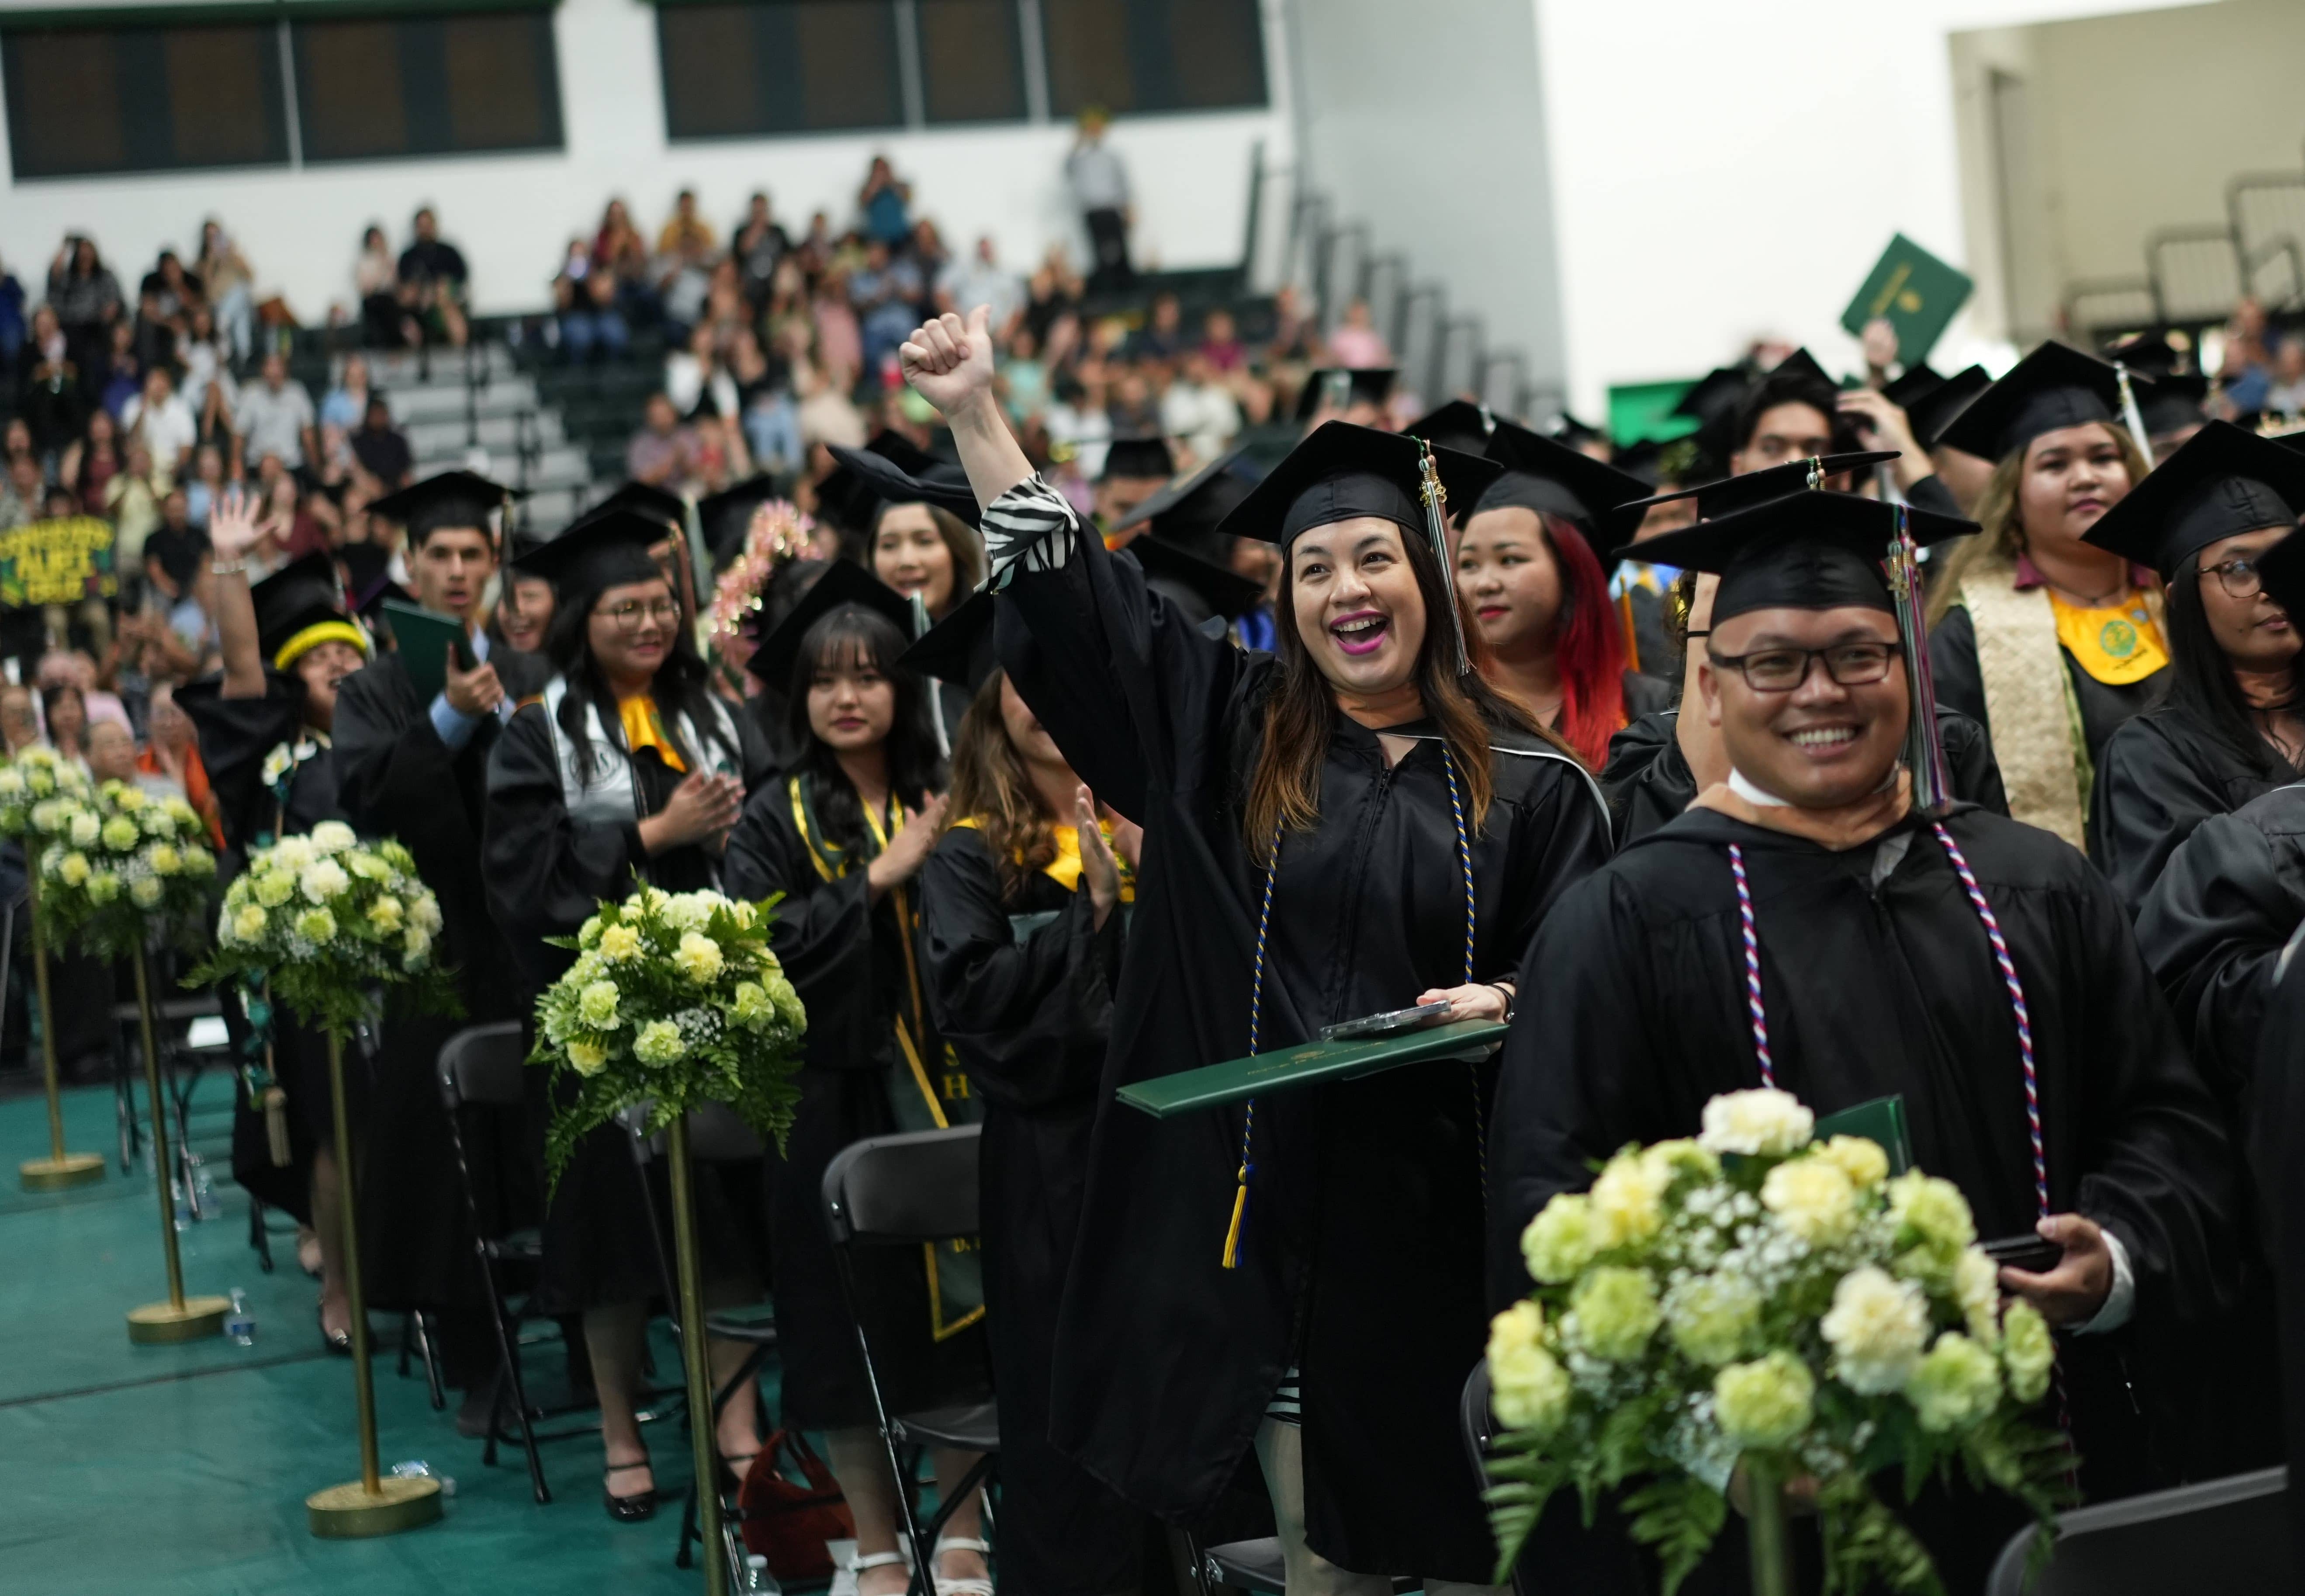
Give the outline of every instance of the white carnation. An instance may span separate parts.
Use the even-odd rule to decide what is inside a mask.
[[[325,903],[345,892],[350,885],[349,877],[342,867],[330,859],[323,858],[303,868],[300,877],[300,887],[305,898],[315,903]]]
[[[1833,1375],[1851,1389],[1865,1395],[1884,1395],[1902,1388],[1921,1360],[1930,1328],[1927,1295],[1917,1284],[1898,1280],[1878,1267],[1866,1265],[1847,1273],[1836,1286],[1833,1305],[1819,1324],[1820,1332],[1834,1352]]]
[[[357,836],[352,828],[341,821],[327,820],[315,825],[309,833],[311,845],[322,853],[331,855],[342,853],[357,845]]]
[[[1710,1099],[1704,1110],[1699,1145],[1715,1154],[1783,1156],[1809,1142],[1814,1129],[1814,1114],[1790,1093],[1769,1087],[1721,1094]]]

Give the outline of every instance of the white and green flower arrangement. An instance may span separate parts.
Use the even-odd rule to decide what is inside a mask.
[[[34,847],[57,834],[68,814],[68,807],[49,802],[59,798],[85,803],[92,791],[88,777],[78,766],[43,745],[32,745],[22,750],[0,767],[0,836],[24,840]]]
[[[421,882],[409,851],[391,838],[366,846],[344,822],[327,821],[251,853],[245,869],[226,891],[217,921],[216,947],[206,964],[186,979],[188,986],[234,980],[252,992],[268,985],[273,1000],[285,1002],[305,1023],[343,1041],[369,1010],[374,989],[398,989],[419,1009],[448,1013],[455,1006],[453,987],[434,953],[442,921],[435,895]]]
[[[181,798],[155,799],[132,784],[109,779],[89,791],[63,774],[73,768],[59,760],[51,768],[11,768],[0,775],[21,776],[25,785],[24,826],[39,839],[38,913],[50,944],[76,943],[86,951],[107,957],[127,957],[157,939],[183,939],[204,919],[217,868],[198,812]],[[43,775],[56,787],[50,796],[32,797]]]
[[[781,1149],[796,1108],[806,1011],[769,944],[776,899],[749,904],[710,892],[668,893],[644,886],[620,903],[603,902],[574,937],[547,939],[576,951],[575,962],[537,1000],[537,1040],[530,1060],[575,1078],[576,1089],[556,1110],[547,1141],[548,1166],[556,1181],[579,1139],[627,1108],[647,1101],[651,1133],[705,1101],[722,1101]]]
[[[1753,1498],[1756,1587],[1786,1589],[1782,1566],[1765,1570],[1766,1513],[1776,1524],[1785,1481],[1813,1481],[1829,1591],[1940,1589],[1930,1555],[1874,1489],[1875,1475],[1900,1468],[1908,1503],[1933,1479],[1953,1476],[2014,1496],[2050,1532],[2071,1464],[2062,1437],[2027,1411],[2048,1391],[2054,1353],[2048,1325],[2029,1303],[2002,1300],[1995,1266],[1978,1245],[1969,1205],[1952,1184],[1916,1170],[1892,1177],[1882,1147],[1861,1137],[1815,1139],[1813,1115],[1789,1093],[1758,1089],[1714,1098],[1697,1137],[1624,1149],[1603,1167],[1588,1193],[1557,1194],[1524,1230],[1521,1248],[1535,1292],[1493,1319],[1487,1351],[1500,1439],[1487,1492],[1503,1582],[1547,1502],[1563,1489],[1578,1492],[1587,1523],[1602,1497],[1616,1495],[1632,1534],[1658,1555],[1668,1594],[1696,1567],[1726,1522],[1731,1481],[1740,1473]]]

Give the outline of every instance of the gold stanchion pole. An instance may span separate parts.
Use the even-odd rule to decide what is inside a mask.
[[[319,1490],[305,1499],[311,1533],[321,1538],[365,1538],[394,1533],[436,1521],[441,1515],[438,1481],[427,1477],[380,1477],[370,1340],[358,1246],[355,1179],[340,1038],[331,1031],[327,1043],[340,1221],[340,1257],[347,1285],[361,1472],[360,1480]]]
[[[102,1154],[68,1152],[65,1148],[54,1019],[45,938],[38,913],[39,848],[27,846],[29,906],[32,954],[42,1040],[42,1053],[51,1147],[49,1157],[24,1161],[20,1166],[20,1184],[28,1191],[57,1191],[98,1182],[106,1178],[105,1159]]]
[[[680,1300],[680,1320],[701,1537],[708,1596],[727,1596],[729,1572],[722,1524],[711,1376],[708,1352],[699,1244],[694,1218],[686,1116],[674,1117],[668,1135]]]
[[[136,979],[144,1068],[149,1104],[150,1133],[169,1293],[167,1302],[149,1303],[132,1310],[127,1314],[129,1339],[137,1344],[174,1343],[217,1336],[231,1304],[225,1297],[208,1295],[187,1298],[183,1289],[172,1191],[173,1162],[145,950],[140,944],[131,955]]]

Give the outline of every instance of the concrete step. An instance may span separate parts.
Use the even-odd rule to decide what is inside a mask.
[[[388,389],[438,380],[465,381],[472,375],[484,374],[498,379],[514,373],[517,367],[509,348],[492,343],[460,350],[437,349],[421,354],[409,351],[367,353],[372,385]]]
[[[402,430],[419,458],[456,453],[474,443],[492,450],[510,450],[525,439],[550,447],[566,441],[560,417],[554,412],[531,410],[505,415],[482,415],[470,423],[463,417],[403,423]]]
[[[457,449],[416,459],[414,471],[418,480],[442,471],[462,468],[515,485],[536,486],[563,486],[589,480],[592,475],[584,452],[564,444],[544,451],[526,464],[524,480],[521,458],[510,448]]]
[[[421,386],[387,390],[390,407],[396,421],[405,423],[464,418],[467,413],[506,415],[539,407],[541,403],[532,379],[523,375],[495,378],[483,387],[472,390],[461,381],[437,382]]]
[[[589,484],[539,489],[519,505],[516,514],[529,531],[549,535],[558,531],[583,513],[600,495]]]

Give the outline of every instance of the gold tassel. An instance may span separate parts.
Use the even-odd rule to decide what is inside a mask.
[[[1248,1190],[1249,1169],[1245,1162],[1238,1170],[1237,1192],[1221,1258],[1221,1267],[1226,1269],[1236,1269],[1238,1263],[1238,1250]]]
[[[266,1089],[263,1099],[267,1138],[272,1167],[286,1168],[293,1161],[285,1111],[287,1095],[284,1090],[276,1085]]]

